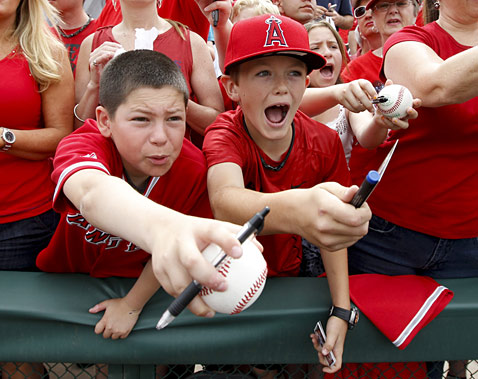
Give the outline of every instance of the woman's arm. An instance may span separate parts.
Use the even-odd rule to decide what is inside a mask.
[[[73,131],[74,84],[72,71],[66,50],[61,50],[56,58],[61,67],[60,72],[61,77],[59,81],[51,84],[45,91],[41,92],[42,111],[44,127],[32,130],[11,130],[15,133],[16,141],[8,151],[8,153],[25,159],[36,160],[42,160],[53,155],[60,140]]]
[[[384,62],[384,70],[386,77],[395,83],[403,85],[409,89],[415,98],[422,98],[422,106],[429,107],[438,107],[446,105],[462,103],[478,95],[478,46],[469,49],[444,60],[439,57],[431,48],[421,42],[401,42],[391,47],[386,54]]]
[[[197,102],[191,101],[188,102],[187,116],[187,123],[196,131],[203,135],[205,130],[216,118],[218,114],[224,111],[224,105],[218,82],[216,76],[212,59],[206,44],[200,36],[191,31],[190,36],[193,59],[193,66],[191,78],[191,84],[192,90],[197,98]]]
[[[83,124],[82,120],[89,118],[96,119],[96,108],[99,103],[99,86],[101,74],[106,64],[114,57],[115,53],[122,46],[113,42],[105,42],[92,52],[93,34],[83,40],[80,48],[77,65],[75,83],[75,98],[78,105],[75,110],[76,115],[75,120],[75,129],[79,127]]]

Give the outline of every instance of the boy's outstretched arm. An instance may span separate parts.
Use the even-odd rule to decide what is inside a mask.
[[[103,338],[122,339],[127,337],[135,325],[144,306],[160,287],[159,283],[155,277],[152,268],[152,262],[149,260],[138,279],[125,297],[106,300],[90,308],[89,313],[105,312],[100,321],[96,324],[95,331],[96,334],[103,334]]]
[[[211,243],[215,243],[223,248],[226,253],[237,258],[242,254],[242,249],[235,235],[241,227],[215,220],[187,216],[156,203],[138,193],[127,183],[121,179],[93,169],[85,169],[72,174],[64,183],[62,191],[89,222],[102,230],[131,242],[151,254],[154,274],[165,291],[176,297],[195,279],[204,285],[219,291],[226,289],[225,278],[199,253]],[[193,313],[203,316],[211,316],[215,313],[197,296],[188,307]]]
[[[208,189],[211,205],[216,218],[236,223],[244,223],[252,212],[267,205],[271,210],[265,222],[263,234],[291,233],[300,235],[318,247],[333,251],[345,248],[353,244],[367,233],[371,212],[367,204],[357,209],[349,204],[358,187],[344,187],[337,183],[322,183],[308,189],[295,189],[272,193],[263,193],[245,189],[241,167],[234,163],[221,163],[208,168]]]

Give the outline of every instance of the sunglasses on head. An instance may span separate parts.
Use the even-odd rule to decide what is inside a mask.
[[[366,6],[360,6],[354,9],[354,17],[358,19],[364,17],[366,13]]]

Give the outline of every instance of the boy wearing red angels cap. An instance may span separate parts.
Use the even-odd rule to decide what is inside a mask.
[[[259,238],[264,247],[264,253],[271,276],[298,276],[301,269],[303,250],[321,255],[328,279],[333,305],[348,311],[350,307],[346,248],[366,234],[371,213],[367,205],[357,209],[348,204],[358,187],[349,187],[349,174],[339,136],[324,125],[314,121],[297,110],[309,81],[307,74],[323,65],[325,61],[323,57],[309,49],[307,33],[301,24],[287,17],[264,15],[237,22],[232,28],[225,58],[225,74],[221,79],[230,98],[241,105],[235,110],[221,114],[207,130],[203,148],[208,162],[208,188],[211,204],[216,218],[240,223],[245,222],[250,213],[267,205],[271,210],[264,228],[263,236]],[[327,324],[327,343],[319,352],[320,361],[325,364],[323,355],[333,350],[337,360],[336,365],[323,370],[331,373],[340,369],[347,322],[332,316]],[[319,350],[317,343],[313,338],[314,346]]]

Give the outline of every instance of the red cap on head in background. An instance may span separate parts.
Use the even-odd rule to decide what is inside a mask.
[[[321,55],[310,50],[309,43],[308,34],[303,25],[288,17],[271,15],[262,15],[239,21],[234,25],[231,31],[225,57],[224,67],[226,75],[231,66],[251,59],[265,56],[278,55],[290,56],[298,59],[304,62],[307,66],[308,73],[315,69],[319,69],[325,65],[326,61]]]

